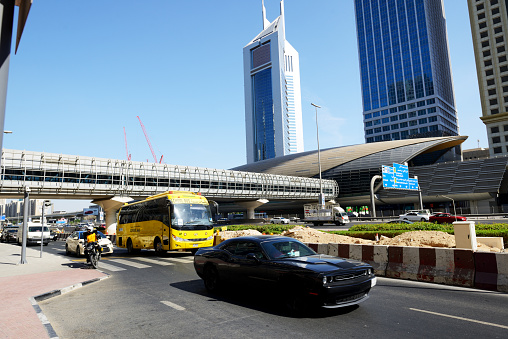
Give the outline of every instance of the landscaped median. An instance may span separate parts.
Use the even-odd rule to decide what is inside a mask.
[[[237,231],[224,231],[219,234],[219,242],[227,238],[259,233],[285,235],[301,240],[320,254],[325,254],[364,261],[372,265],[377,275],[395,278],[438,283],[458,286],[471,287],[504,292],[508,292],[508,254],[504,250],[483,245],[479,246],[477,251],[455,248],[454,236],[443,230],[435,230],[423,231],[417,229],[449,227],[453,234],[453,226],[423,223],[419,225],[409,225],[411,230],[403,230],[399,224],[388,230],[393,225],[373,225],[371,230],[357,230],[334,232],[323,232],[310,228],[306,228],[299,226],[278,226],[277,230],[263,228],[266,226],[257,226],[227,227]],[[486,225],[490,228],[494,228],[493,232],[478,230],[478,224],[476,233],[485,236],[503,236],[505,243],[508,236],[507,224],[503,224],[505,229],[499,225]],[[398,235],[388,239],[387,234],[393,235]],[[368,239],[356,237],[360,235]],[[285,229],[279,232],[281,228]]]

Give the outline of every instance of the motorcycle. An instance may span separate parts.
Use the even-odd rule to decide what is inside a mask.
[[[87,243],[86,248],[87,256],[88,260],[87,261],[91,263],[92,267],[96,269],[98,268],[98,260],[99,262],[101,256],[102,248],[98,243],[99,242],[90,242],[92,243]]]

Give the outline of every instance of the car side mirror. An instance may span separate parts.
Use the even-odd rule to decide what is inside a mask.
[[[258,263],[259,261],[259,260],[254,253],[250,253],[248,254],[247,254],[246,258],[249,260],[253,260]]]

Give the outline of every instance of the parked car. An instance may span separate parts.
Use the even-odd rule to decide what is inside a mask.
[[[282,217],[274,217],[270,219],[270,223],[275,224],[289,224],[289,219]]]
[[[298,217],[291,217],[289,220],[292,222],[299,222],[300,220],[300,218]]]
[[[0,235],[0,241],[3,242],[11,242],[11,241],[15,242],[18,230],[18,226],[8,226],[4,227]]]
[[[453,215],[449,213],[439,213],[431,216],[430,217],[430,222],[438,223],[442,224],[443,223],[452,223],[456,221],[466,221],[467,219],[466,217]]]
[[[258,289],[274,290],[285,296],[289,309],[299,308],[305,305],[313,305],[329,308],[342,307],[357,304],[367,299],[370,289],[377,283],[372,266],[355,260],[350,260],[327,255],[319,255],[311,249],[296,239],[282,236],[259,236],[235,237],[225,241],[213,247],[199,249],[194,257],[194,266],[197,273],[204,281],[205,288],[211,292],[216,292],[225,283],[235,283],[239,286],[249,286]]]
[[[413,222],[408,220],[402,220],[398,219],[396,220],[392,220],[385,223],[389,223],[404,224],[413,224]]]
[[[424,221],[429,221],[431,214],[429,210],[410,210],[406,213],[399,216],[400,221],[401,220],[418,221],[426,222]]]
[[[72,253],[79,257],[84,255],[84,243],[85,235],[86,231],[74,231],[66,240],[66,244],[65,246],[66,254],[69,255]],[[113,253],[113,246],[111,241],[101,232],[97,230],[97,235],[101,238],[97,241],[102,248],[102,254],[109,254]]]

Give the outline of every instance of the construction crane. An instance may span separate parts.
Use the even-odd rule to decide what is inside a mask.
[[[132,160],[131,159],[131,155],[128,150],[127,140],[125,127],[123,127],[124,133],[125,146],[127,158],[128,161]]]
[[[159,161],[158,161],[152,146],[147,132],[139,116],[137,116],[146,139],[151,152],[154,159],[155,163],[162,163],[163,155],[161,155],[161,157]]]

